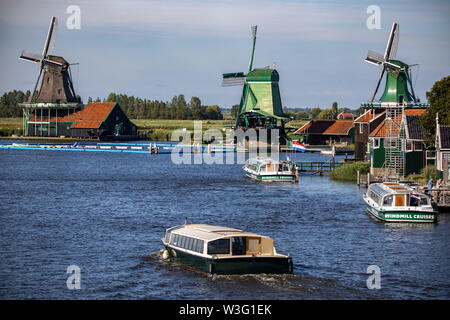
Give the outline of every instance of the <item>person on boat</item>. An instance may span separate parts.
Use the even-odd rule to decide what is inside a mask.
[[[428,189],[428,193],[429,195],[433,186],[434,179],[432,176],[428,182],[427,189]]]

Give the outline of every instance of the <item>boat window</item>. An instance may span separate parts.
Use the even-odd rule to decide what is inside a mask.
[[[423,206],[429,205],[429,199],[425,197],[421,197],[420,200],[420,205]]]
[[[420,198],[417,197],[413,195],[411,195],[410,198],[410,206],[419,206],[420,202]]]
[[[369,195],[370,198],[377,203],[379,203],[381,196],[374,192],[375,191],[370,190],[368,195]]]
[[[203,253],[204,245],[204,241],[202,240],[198,240],[197,238],[197,244],[195,252],[196,251],[200,253]]]
[[[267,170],[267,169],[266,165],[261,165],[259,171],[260,172],[266,172]]]
[[[212,241],[208,242],[208,248],[207,250],[208,254],[229,254],[230,250],[230,240],[228,239],[219,239]]]
[[[178,245],[178,240],[179,236],[178,234],[174,234],[172,238],[172,244],[174,245]]]
[[[179,247],[184,248],[185,242],[185,238],[184,236],[180,236]]]
[[[232,255],[245,255],[246,253],[246,238],[244,237],[233,237],[232,240]]]
[[[385,196],[383,201],[383,205],[386,206],[392,206],[393,198],[392,196]]]
[[[397,207],[401,206],[405,206],[405,195],[395,195],[395,206]]]
[[[187,243],[186,248],[190,250],[193,250],[193,240],[195,239],[188,237],[187,239]]]

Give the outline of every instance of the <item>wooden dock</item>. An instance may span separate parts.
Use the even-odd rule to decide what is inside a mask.
[[[295,163],[297,169],[299,173],[308,173],[306,172],[313,173],[318,173],[321,175],[325,174],[323,173],[328,173],[334,169],[342,165],[342,162],[326,161],[296,161]]]

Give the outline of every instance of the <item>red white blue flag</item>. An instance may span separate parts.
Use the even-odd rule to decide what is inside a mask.
[[[304,145],[296,141],[293,141],[293,150],[299,151],[302,152],[306,152],[307,149],[306,148]]]

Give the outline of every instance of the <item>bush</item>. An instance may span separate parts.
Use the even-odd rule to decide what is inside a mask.
[[[432,177],[436,180],[441,178],[441,176],[440,172],[435,166],[431,165],[429,166],[427,166],[421,170],[421,175],[425,177],[426,181],[427,181]]]
[[[334,169],[331,173],[331,177],[333,180],[346,181],[355,181],[356,183],[357,177],[357,173],[359,170],[360,174],[365,174],[369,173],[370,169],[370,163],[368,162],[353,162],[355,163],[350,163],[344,164],[339,167]]]

